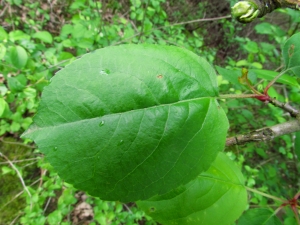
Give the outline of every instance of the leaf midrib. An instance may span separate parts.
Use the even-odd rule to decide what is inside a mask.
[[[189,102],[197,101],[203,99],[210,99],[210,101],[216,99],[216,95],[215,97],[201,97],[183,100],[180,100],[176,102],[169,103],[158,105],[151,106],[146,108],[135,109],[127,111],[111,113],[98,117],[92,117],[87,119],[77,120],[59,124],[48,126],[38,126],[37,124],[33,123],[27,131],[21,135],[21,137],[25,137],[36,131],[44,129],[55,128],[56,128],[68,125],[79,123],[86,121],[94,120],[108,116],[112,116],[117,115],[124,113],[136,112],[137,111],[146,110],[158,107],[163,107],[178,104],[182,103]]]

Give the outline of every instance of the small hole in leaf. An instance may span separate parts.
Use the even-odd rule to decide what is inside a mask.
[[[151,212],[155,212],[156,210],[156,208],[154,207],[150,207],[149,211]]]
[[[102,70],[100,70],[100,75],[109,75],[110,74],[110,70],[106,69]]]
[[[156,77],[159,79],[162,79],[163,77],[164,76],[160,74]]]

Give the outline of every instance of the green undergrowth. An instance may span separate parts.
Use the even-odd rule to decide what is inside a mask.
[[[6,224],[13,219],[26,207],[26,202],[22,194],[24,190],[19,178],[17,172],[12,168],[7,160],[2,158],[3,160],[0,161],[1,171],[0,178],[1,182],[0,189],[0,209],[1,211],[0,224]],[[21,174],[26,184],[30,183],[33,180],[39,175],[39,169],[36,163],[38,159],[33,157],[37,156],[32,154],[32,149],[25,146],[23,146],[16,142],[14,138],[4,138],[0,144],[1,153],[10,160],[16,167]]]
[[[205,58],[211,63],[222,67],[215,67],[218,73],[219,88],[221,93],[241,94],[250,92],[238,82],[237,77],[241,75],[241,68],[249,68],[249,79],[261,91],[274,76],[274,71],[282,69],[281,49],[284,42],[293,34],[299,32],[300,16],[298,11],[281,9],[274,13],[282,19],[280,23],[271,17],[263,18],[252,25],[241,25],[229,18],[216,21],[181,23],[202,18],[230,15],[229,6],[236,1],[212,2],[206,1],[196,4],[192,1],[169,1],[165,0],[95,1],[89,0],[61,1],[51,4],[47,1],[9,0],[0,3],[4,10],[0,26],[0,151],[5,157],[0,162],[0,192],[0,224],[10,224],[13,220],[15,224],[75,224],[74,210],[80,203],[85,202],[93,208],[93,214],[76,220],[90,224],[155,224],[154,221],[132,203],[108,202],[86,195],[83,199],[75,196],[80,192],[60,179],[56,173],[31,142],[23,143],[19,136],[29,127],[39,104],[42,91],[57,71],[87,53],[103,47],[131,43],[136,44],[143,43],[180,46]],[[242,170],[246,180],[246,185],[279,197],[291,198],[299,189],[299,164],[296,157],[298,151],[295,146],[295,135],[286,135],[269,142],[255,143],[227,148],[226,152]],[[229,136],[284,122],[290,117],[280,109],[261,103],[255,99],[237,100],[221,100],[221,105],[226,112],[230,123]],[[298,80],[284,77],[268,91],[272,97],[299,107],[300,96]],[[274,208],[270,207],[274,202],[256,194],[251,194],[249,208],[256,206]],[[287,210],[281,218],[283,225],[293,225],[293,214]],[[8,163],[7,159],[11,160],[21,174],[30,194],[23,187],[17,173]],[[214,3],[225,9],[224,13],[210,7]],[[217,38],[216,32],[224,32],[221,39]],[[273,71],[266,72],[261,69]]]

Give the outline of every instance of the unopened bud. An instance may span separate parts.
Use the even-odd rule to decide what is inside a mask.
[[[257,18],[260,13],[260,12],[257,5],[251,2],[247,1],[239,1],[241,2],[237,2],[232,8],[232,10],[231,12],[232,16],[236,18],[239,22],[243,23],[247,23],[251,22],[256,18]]]

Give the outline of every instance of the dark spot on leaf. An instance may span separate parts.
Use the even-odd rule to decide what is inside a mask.
[[[158,79],[162,79],[163,77],[164,76],[160,74],[158,75],[157,76]]]
[[[154,207],[150,207],[149,211],[151,212],[155,212],[156,210],[156,208]]]

